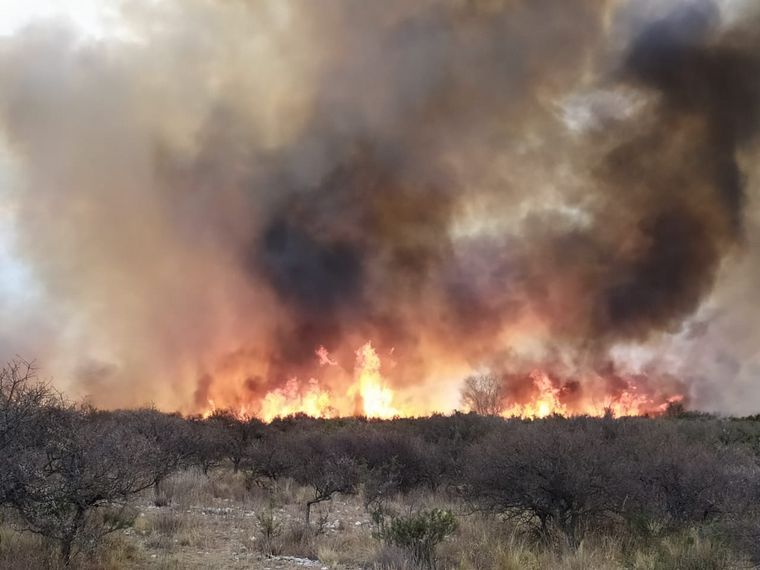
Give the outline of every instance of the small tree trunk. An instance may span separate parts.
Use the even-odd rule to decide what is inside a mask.
[[[549,522],[549,517],[545,514],[539,514],[540,526],[540,531],[541,539],[547,546],[550,542]]]
[[[307,528],[310,524],[310,514],[312,505],[320,503],[331,499],[331,495],[329,496],[319,496],[314,499],[307,502],[305,512],[305,521]]]
[[[72,521],[70,529],[62,539],[61,542],[61,551],[60,555],[62,564],[65,566],[69,566],[71,561],[73,544],[79,529],[83,522],[84,518],[84,508],[78,507],[75,515]]]
[[[73,540],[71,536],[66,536],[63,540],[61,544],[61,561],[64,566],[69,566],[71,559],[71,549]]]
[[[153,487],[154,493],[154,502],[155,506],[160,507],[166,506],[168,500],[164,497],[162,497],[162,483],[164,479],[163,477],[155,480]]]
[[[310,525],[310,513],[312,504],[316,503],[318,501],[307,501],[305,511],[305,523],[307,527]]]
[[[578,536],[579,524],[578,518],[575,514],[571,514],[570,516],[569,533],[571,544],[573,548],[578,548],[579,544]]]

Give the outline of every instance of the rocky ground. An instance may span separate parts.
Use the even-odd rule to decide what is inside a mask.
[[[374,547],[369,518],[358,497],[338,497],[332,502],[319,504],[313,509],[311,531],[305,532],[303,508],[309,490],[296,487],[287,482],[274,489],[255,488],[248,490],[242,477],[231,473],[216,473],[210,479],[197,472],[179,473],[164,484],[158,498],[148,492],[137,506],[139,513],[133,527],[125,531],[124,539],[132,548],[130,567],[208,569],[260,568],[264,570],[294,570],[306,568],[324,569],[340,567],[349,570],[360,566],[339,559],[353,555],[358,559],[370,553]]]

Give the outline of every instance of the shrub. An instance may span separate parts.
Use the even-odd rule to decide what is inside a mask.
[[[355,459],[341,450],[336,440],[326,435],[310,435],[293,440],[291,451],[294,457],[293,477],[298,483],[310,487],[312,491],[312,497],[305,503],[305,523],[307,527],[310,523],[310,516],[312,505],[331,500],[335,494],[355,494],[360,480],[360,469]]]
[[[161,493],[160,486],[167,477],[192,463],[195,450],[194,434],[190,422],[176,414],[165,414],[151,408],[139,410],[112,413],[112,417],[137,437],[145,439],[149,445],[146,455],[141,459],[149,466],[155,495],[158,497]]]
[[[461,394],[462,403],[466,409],[481,415],[498,415],[501,411],[503,406],[504,390],[504,383],[502,379],[494,375],[475,375],[465,379]]]
[[[254,418],[242,419],[229,410],[216,410],[205,422],[213,428],[216,434],[215,440],[219,453],[228,459],[233,466],[233,470],[237,473],[246,457],[248,450],[252,443],[262,437],[264,423]]]
[[[271,503],[270,506],[256,514],[256,521],[258,533],[258,539],[257,546],[258,550],[267,556],[271,556],[278,555],[282,548],[279,539],[282,534],[282,523],[275,518],[273,509]]]
[[[689,424],[674,426],[672,421],[661,421],[646,426],[634,441],[629,442],[628,448],[632,454],[628,476],[639,483],[637,487],[629,486],[631,500],[629,507],[676,528],[705,522],[729,515],[735,516],[745,510],[755,497],[758,477],[757,467],[740,446],[730,449],[709,440],[700,432],[693,440]]]
[[[538,422],[513,422],[489,436],[483,444],[472,447],[466,462],[466,492],[475,505],[482,510],[500,513],[517,519],[531,526],[547,542],[554,528],[559,529],[563,538],[575,547],[580,542],[582,533],[591,523],[601,521],[623,508],[628,492],[624,475],[625,465],[619,438],[605,438],[599,422],[583,419],[571,420],[550,420]]]
[[[265,437],[252,441],[246,450],[246,454],[242,464],[249,487],[266,481],[275,483],[280,479],[291,473],[296,459],[289,449],[290,443],[283,434],[269,434]]]
[[[47,438],[50,428],[54,427],[47,421],[50,417],[49,410],[59,405],[59,400],[48,386],[38,382],[33,364],[20,360],[15,360],[0,369],[0,457],[0,505],[8,503],[14,493],[18,493],[18,485],[25,475],[20,469],[21,457],[31,449],[43,444]]]
[[[201,469],[204,475],[209,475],[210,471],[216,468],[222,464],[225,456],[225,451],[223,445],[224,432],[222,427],[219,422],[206,420],[197,417],[188,419],[188,426],[192,435],[192,453],[191,461]]]
[[[129,526],[134,517],[128,504],[129,497],[149,487],[152,482],[150,465],[144,461],[150,455],[148,442],[109,417],[73,409],[51,410],[45,444],[29,448],[17,459],[18,476],[14,478],[9,503],[23,523],[23,528],[58,543],[61,562],[67,565],[78,552],[93,549],[107,534]]]
[[[457,527],[456,519],[450,510],[434,509],[429,511],[423,511],[407,516],[399,516],[391,519],[389,523],[380,520],[380,528],[376,535],[386,543],[401,549],[408,553],[417,565],[426,568],[435,568],[435,549],[445,538],[454,533]]]

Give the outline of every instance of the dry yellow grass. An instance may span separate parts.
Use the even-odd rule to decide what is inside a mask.
[[[307,491],[287,480],[269,488],[247,486],[244,477],[221,469],[208,477],[196,470],[178,473],[163,483],[161,491],[167,506],[157,508],[152,491],[144,493],[135,506],[141,511],[131,528],[111,536],[95,557],[80,556],[74,563],[78,568],[111,570],[143,568],[172,569],[268,568],[272,570],[300,570],[304,568],[406,570],[412,567],[403,554],[384,546],[373,537],[371,521],[360,496],[340,497],[315,507],[312,527],[307,531],[302,520]],[[389,509],[401,512],[422,508],[451,508],[460,515],[459,530],[438,549],[439,568],[457,570],[707,570],[752,568],[748,561],[735,557],[727,547],[695,530],[645,539],[622,535],[618,538],[589,537],[576,549],[543,546],[505,520],[468,513],[441,493],[418,492],[389,501]],[[55,552],[38,537],[3,528],[0,532],[0,568],[11,570],[22,569],[59,570]],[[265,544],[267,523],[276,526],[276,532],[269,537],[273,544]]]

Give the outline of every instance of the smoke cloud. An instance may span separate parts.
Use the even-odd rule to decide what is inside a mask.
[[[459,380],[471,371],[487,369],[503,375],[512,395],[531,391],[526,372],[538,365],[556,375],[570,401],[583,389],[622,393],[632,382],[651,391],[684,391],[699,406],[734,411],[737,400],[713,388],[739,376],[716,364],[709,379],[691,369],[695,350],[706,360],[718,344],[704,328],[738,303],[737,283],[752,282],[757,228],[748,163],[760,124],[760,16],[749,4],[700,1],[658,3],[587,0],[429,0],[358,3],[351,0],[244,2],[162,0],[119,4],[127,34],[88,41],[57,22],[38,23],[0,41],[0,123],[15,176],[1,196],[12,213],[9,233],[15,255],[38,291],[31,300],[0,286],[0,310],[6,329],[0,335],[0,357],[31,351],[64,388],[107,406],[130,406],[152,401],[165,408],[198,411],[210,401],[252,406],[293,378],[326,378],[334,384],[350,374],[356,349],[370,339],[387,361],[388,378],[410,402],[426,394],[423,410],[452,409]],[[325,368],[314,355],[323,346],[339,365]]]

